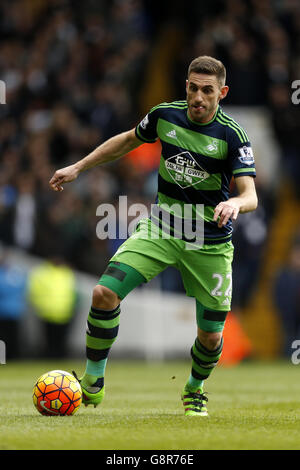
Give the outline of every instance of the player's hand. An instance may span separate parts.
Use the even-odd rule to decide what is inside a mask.
[[[79,171],[74,164],[56,171],[51,179],[50,178],[49,184],[51,188],[55,191],[59,191],[59,192],[63,191],[63,186],[61,186],[65,183],[71,182],[76,179],[79,173]]]
[[[232,220],[236,220],[239,213],[240,207],[240,206],[237,201],[233,200],[234,199],[230,199],[227,201],[223,201],[216,206],[214,210],[214,219],[213,219],[216,223],[218,220],[218,227],[221,228],[226,225],[229,219],[232,218]]]

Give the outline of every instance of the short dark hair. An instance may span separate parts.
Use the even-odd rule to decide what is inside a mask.
[[[201,73],[209,75],[215,75],[221,86],[225,86],[226,75],[226,71],[225,67],[222,62],[212,57],[203,55],[205,56],[200,56],[194,59],[190,64],[188,70],[188,78],[192,72],[197,73]]]

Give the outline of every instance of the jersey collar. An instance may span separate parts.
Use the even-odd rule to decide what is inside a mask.
[[[207,122],[203,123],[198,122],[194,121],[189,117],[188,112],[188,108],[186,112],[186,113],[188,121],[192,123],[197,125],[202,126],[208,125],[214,121],[218,113],[219,109],[219,105],[218,105],[215,113],[211,120]]]

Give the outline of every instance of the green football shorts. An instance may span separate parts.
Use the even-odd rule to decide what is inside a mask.
[[[233,245],[231,241],[225,243],[212,245],[204,245],[197,249],[187,249],[186,242],[173,237],[165,238],[161,237],[157,239],[149,238],[149,224],[153,224],[150,219],[142,219],[133,233],[119,248],[110,261],[108,267],[99,280],[99,284],[107,287],[113,291],[122,299],[137,286],[152,279],[169,266],[175,267],[180,271],[187,296],[195,297],[197,306],[197,325],[206,331],[221,331],[224,326],[226,314],[230,309],[231,303]]]

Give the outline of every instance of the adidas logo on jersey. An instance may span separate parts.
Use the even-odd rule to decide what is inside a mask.
[[[176,131],[174,130],[172,130],[167,133],[165,134],[168,136],[172,138],[176,138],[175,139],[177,138],[176,133]]]

